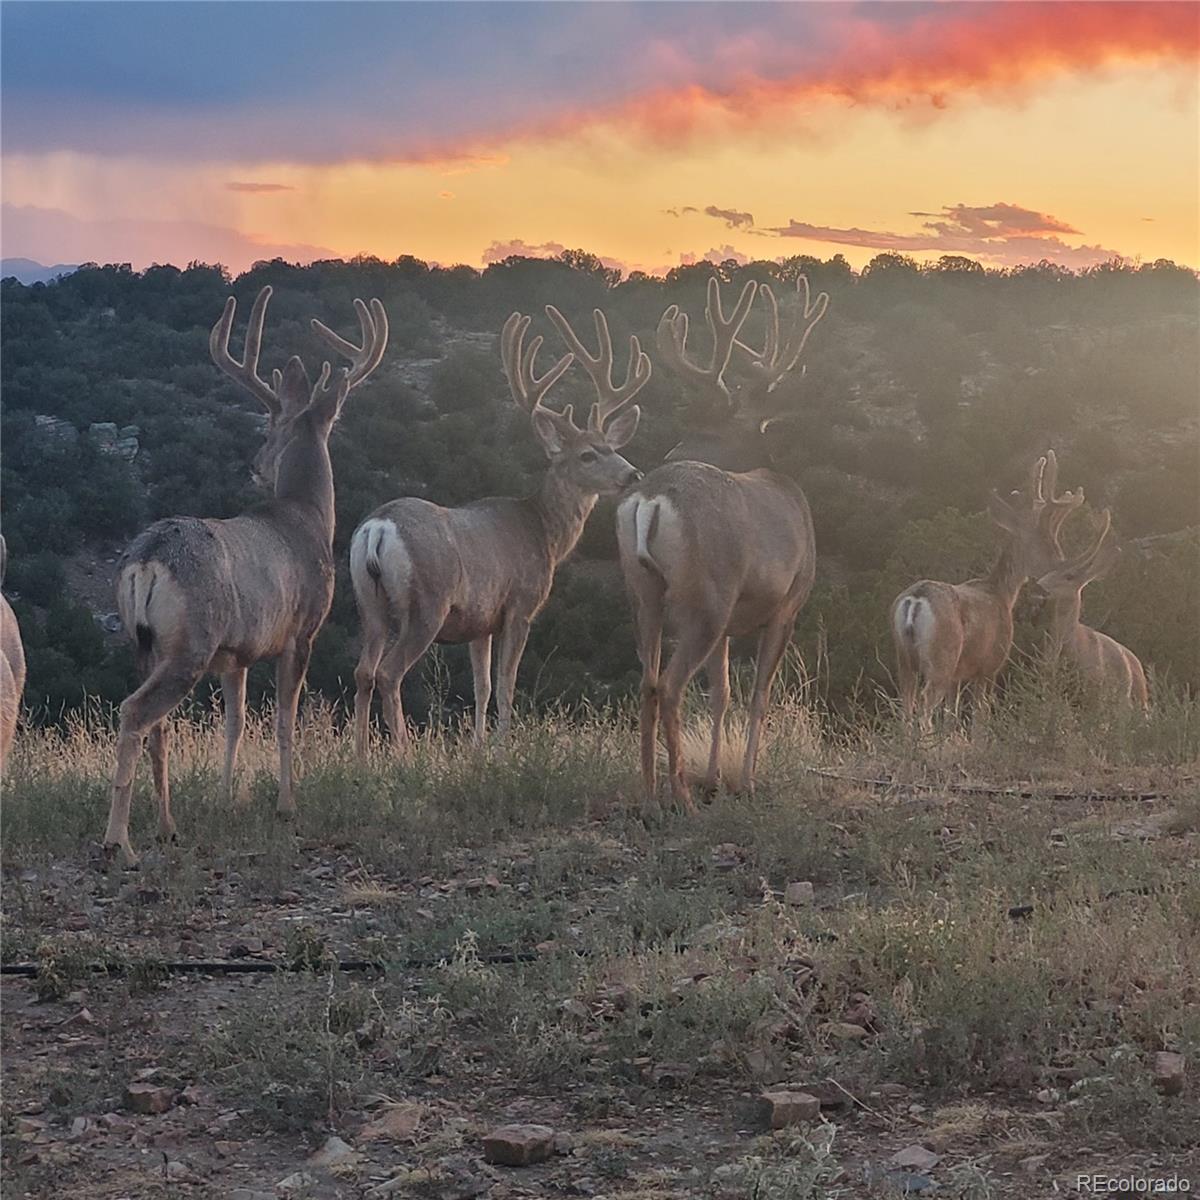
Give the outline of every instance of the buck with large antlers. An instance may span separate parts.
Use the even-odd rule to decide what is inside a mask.
[[[474,683],[476,742],[483,742],[492,687],[492,642],[497,639],[497,731],[504,735],[510,726],[516,676],[532,622],[548,599],[556,569],[574,548],[599,495],[615,495],[641,476],[617,451],[633,437],[641,411],[629,403],[650,377],[651,366],[636,337],[631,337],[626,380],[618,388],[612,381],[613,349],[605,316],[594,310],[598,353],[589,354],[558,309],[545,309],[571,350],[539,377],[534,368],[542,337],[523,345],[531,318],[513,313],[501,333],[501,358],[513,400],[526,412],[549,461],[539,492],[528,498],[492,497],[449,509],[414,497],[399,498],[377,509],[357,529],[351,543],[351,574],[362,625],[363,647],[356,670],[355,724],[357,753],[365,757],[369,744],[371,700],[378,682],[386,725],[402,750],[408,739],[400,687],[408,671],[433,643],[469,643]],[[575,359],[584,365],[598,394],[585,429],[576,425],[570,405],[560,414],[541,402]]]
[[[703,664],[709,686],[713,733],[705,784],[711,789],[718,785],[724,720],[730,697],[728,656],[730,636],[758,634],[758,652],[742,778],[743,786],[752,789],[762,726],[773,680],[797,616],[813,586],[817,556],[809,504],[797,483],[772,468],[771,421],[775,389],[798,364],[811,331],[826,312],[829,296],[822,292],[812,301],[806,278],[798,280],[799,302],[782,334],[779,309],[770,286],[746,283],[730,316],[725,317],[717,279],[708,282],[706,317],[713,348],[706,364],[696,363],[687,353],[688,317],[673,304],[662,314],[656,340],[662,360],[686,382],[700,426],[671,452],[666,463],[650,472],[618,507],[617,529],[622,569],[635,614],[639,658],[643,667],[640,725],[644,813],[657,813],[657,733],[660,716],[666,743],[671,796],[689,812],[694,808],[681,753],[680,711],[687,683]],[[764,348],[757,352],[737,338],[758,292],[767,299],[768,317]],[[732,391],[725,376],[735,350],[749,374],[745,383]],[[678,639],[668,665],[660,670],[664,626]]]
[[[242,362],[230,354],[229,341],[236,305],[230,297],[209,341],[215,365],[249,391],[268,411],[267,436],[254,464],[255,476],[270,488],[273,498],[232,519],[169,518],[155,523],[135,539],[124,556],[117,583],[117,605],[126,630],[134,640],[142,684],[122,703],[116,766],[105,845],[130,865],[136,862],[127,831],[137,758],[147,736],[157,799],[160,837],[173,837],[176,828],[170,811],[167,717],[205,673],[220,675],[226,724],[225,789],[232,796],[237,755],[244,728],[247,667],[259,660],[276,658],[276,727],[280,760],[278,812],[293,815],[293,733],[299,699],[314,639],[329,611],[333,594],[334,484],[327,442],[346,397],[378,367],[387,344],[387,319],[381,302],[355,300],[363,343],[357,347],[314,319],[314,332],[352,364],[334,377],[327,361],[314,385],[299,357],[292,357],[269,385],[257,372],[270,286],[262,288],[251,310]]]
[[[7,599],[0,594],[0,770],[1,772],[14,739],[26,671],[24,654],[19,626],[15,615]],[[7,556],[5,539],[0,535],[0,584],[4,579]]]
[[[1102,527],[1096,541],[1077,557],[1061,564],[1037,579],[1037,587],[1048,598],[1042,619],[1047,627],[1049,660],[1055,661],[1062,657],[1073,663],[1082,678],[1097,687],[1111,691],[1125,700],[1146,708],[1149,702],[1147,681],[1142,664],[1134,653],[1111,637],[1081,623],[1082,592],[1087,585],[1109,573],[1121,554],[1111,528],[1111,513],[1106,508],[1102,514]]]
[[[891,606],[891,629],[897,657],[900,692],[905,715],[912,717],[920,704],[922,722],[927,728],[936,709],[956,696],[965,684],[987,691],[1008,658],[1013,639],[1013,611],[1021,589],[1027,581],[1050,570],[1063,559],[1058,539],[1063,520],[1084,501],[1082,490],[1056,495],[1057,460],[1053,450],[1033,464],[1027,495],[1014,491],[1006,500],[993,490],[989,502],[989,516],[1007,534],[1002,550],[988,575],[957,584],[922,579],[901,593]]]

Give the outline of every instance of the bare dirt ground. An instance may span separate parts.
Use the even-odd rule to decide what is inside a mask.
[[[863,790],[819,780],[714,802],[697,818],[648,831],[630,819],[605,767],[572,761],[562,779],[535,753],[478,793],[440,775],[441,818],[379,806],[398,786],[342,767],[308,775],[299,829],[277,826],[265,813],[263,778],[244,814],[199,802],[213,784],[201,766],[181,772],[177,802],[185,844],[148,854],[137,873],[100,870],[85,832],[100,830],[103,780],[90,772],[16,778],[6,799],[4,961],[37,961],[39,977],[3,979],[4,1197],[161,1197],[605,1197],[1044,1196],[1079,1193],[1079,1175],[1200,1181],[1200,1118],[1195,1077],[1199,838],[1195,802],[1020,801]],[[496,1125],[534,1122],[557,1133],[549,1159],[520,1169],[485,1163],[482,1137]],[[821,1118],[771,1133],[757,1097],[779,1087],[807,1090],[822,1100]],[[270,975],[166,974],[171,960],[257,961],[309,968]],[[1156,1054],[1191,1058],[1181,1094],[1165,1096],[1153,1079]],[[331,959],[381,961],[383,970],[330,971]],[[129,1085],[154,1097],[164,1112],[138,1112]],[[812,899],[786,896],[794,881],[813,882]],[[95,973],[99,960],[120,965],[119,976]]]

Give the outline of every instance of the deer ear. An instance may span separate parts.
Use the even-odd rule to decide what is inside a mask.
[[[631,440],[635,433],[639,423],[641,410],[639,406],[634,405],[611,420],[604,433],[605,443],[614,450],[619,450]]]
[[[548,457],[552,458],[562,453],[565,448],[565,439],[556,414],[545,409],[536,408],[531,415],[532,426]]]

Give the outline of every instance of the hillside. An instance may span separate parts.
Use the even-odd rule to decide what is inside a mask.
[[[649,347],[662,308],[678,302],[699,326],[709,264],[621,280],[589,255],[571,251],[558,260],[507,259],[484,270],[431,268],[415,260],[261,264],[232,282],[219,267],[85,267],[49,285],[3,281],[3,487],[12,592],[30,653],[29,704],[39,718],[55,718],[90,694],[119,701],[130,680],[130,658],[112,619],[111,574],[124,541],[153,518],[173,514],[231,515],[253,499],[249,470],[263,418],[209,362],[206,336],[229,290],[246,303],[265,282],[275,287],[264,350],[266,370],[294,352],[315,360],[308,317],[345,329],[355,296],[378,295],[388,308],[393,333],[385,364],[351,401],[332,445],[338,489],[338,561],[356,523],[381,502],[404,493],[452,503],[534,487],[540,455],[501,378],[494,334],[513,308],[535,314],[552,301],[581,329],[593,304],[605,307],[618,346],[631,330]],[[774,276],[786,293],[799,270],[832,294],[831,313],[814,337],[780,443],[780,463],[802,480],[814,510],[821,561],[817,590],[802,616],[796,641],[824,699],[840,710],[890,687],[886,605],[899,589],[922,575],[961,580],[988,563],[997,541],[981,511],[989,489],[1018,486],[1031,459],[1050,445],[1059,450],[1063,486],[1084,486],[1091,511],[1109,504],[1127,550],[1116,573],[1088,591],[1085,617],[1127,643],[1161,674],[1191,688],[1200,687],[1200,533],[1197,278],[1169,263],[1106,266],[1076,275],[1047,265],[996,273],[959,258],[923,269],[898,255],[881,255],[857,275],[839,258],[714,268],[728,282]],[[539,702],[617,699],[638,676],[627,607],[614,572],[611,510],[599,509],[538,624],[522,669],[522,694]],[[351,685],[356,620],[343,566],[334,611],[314,656],[309,687],[340,700]],[[628,455],[644,469],[660,461],[686,421],[680,386],[658,364],[642,399],[645,417]],[[411,684],[410,713],[458,703],[469,687],[466,654],[451,648]],[[588,403],[585,384],[569,375],[554,400]],[[1084,540],[1091,515],[1067,525],[1067,542]],[[251,676],[260,691],[268,675],[261,666]]]

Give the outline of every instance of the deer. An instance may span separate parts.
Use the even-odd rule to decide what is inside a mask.
[[[659,818],[657,750],[659,721],[664,735],[671,801],[691,815],[696,809],[684,768],[681,744],[681,706],[688,683],[703,665],[708,686],[712,729],[705,790],[719,787],[723,729],[730,698],[729,638],[757,634],[757,659],[740,784],[752,793],[762,728],[774,679],[797,615],[812,590],[817,562],[810,505],[798,483],[775,468],[771,433],[785,417],[770,417],[777,387],[797,368],[811,333],[826,311],[830,297],[823,291],[812,300],[806,277],[797,280],[798,302],[791,320],[781,332],[780,308],[769,285],[748,281],[726,317],[716,276],[708,281],[705,314],[712,347],[707,363],[688,356],[688,316],[672,304],[662,314],[655,337],[660,360],[683,380],[699,425],[617,505],[617,534],[622,574],[634,613],[638,655],[642,666],[639,719],[643,817]],[[768,302],[765,340],[761,351],[748,346],[738,336],[757,294]],[[735,352],[748,377],[732,389],[725,376]],[[664,629],[675,636],[675,646],[665,669],[661,666]]]
[[[1009,655],[1013,640],[1013,613],[1020,591],[1028,580],[1042,576],[1064,559],[1058,538],[1063,521],[1085,501],[1082,490],[1056,495],[1058,463],[1052,449],[1033,463],[1026,494],[1014,489],[1006,499],[993,489],[988,502],[989,516],[1005,535],[1003,546],[988,575],[956,584],[924,579],[906,589],[892,602],[890,626],[897,658],[900,696],[905,717],[911,720],[917,712],[919,698],[921,727],[931,729],[934,712],[971,684],[980,695],[987,695]]]
[[[334,586],[334,482],[327,442],[349,394],[378,368],[387,346],[388,320],[380,300],[354,301],[363,342],[357,346],[314,319],[311,329],[350,364],[334,376],[327,360],[314,384],[300,358],[294,356],[266,382],[257,371],[271,286],[260,290],[251,309],[241,362],[228,349],[237,301],[230,296],[210,336],[210,354],[217,367],[264,406],[268,420],[265,440],[253,463],[254,477],[269,490],[271,498],[228,520],[176,516],[156,522],[133,540],[122,558],[116,585],[118,612],[134,648],[141,684],[121,705],[105,852],[132,868],[139,861],[129,841],[128,825],[137,758],[147,742],[157,802],[159,838],[172,841],[177,833],[170,806],[168,716],[206,673],[220,676],[225,722],[224,792],[232,801],[237,757],[244,730],[247,669],[258,660],[276,659],[276,732],[280,765],[277,813],[288,818],[295,816],[293,740],[298,704],[314,640],[330,609]]]
[[[1082,678],[1093,686],[1111,691],[1126,703],[1135,703],[1144,710],[1150,705],[1147,681],[1141,661],[1132,651],[1111,637],[1081,623],[1082,593],[1087,585],[1107,574],[1117,562],[1121,553],[1112,531],[1110,509],[1102,511],[1100,533],[1093,544],[1073,559],[1062,563],[1036,580],[1036,588],[1048,598],[1040,618],[1047,630],[1048,661],[1054,662],[1064,657],[1073,664]]]
[[[2,772],[14,739],[25,680],[26,666],[20,630],[14,611],[6,598],[0,595],[0,772]],[[5,539],[0,535],[0,584],[6,572],[7,552]]]
[[[385,722],[399,754],[409,751],[409,735],[400,693],[404,677],[432,644],[469,644],[473,678],[475,745],[484,744],[492,689],[493,640],[496,644],[497,737],[506,737],[511,727],[516,676],[532,624],[549,597],[557,568],[572,552],[599,497],[618,494],[642,476],[618,451],[635,435],[641,410],[630,403],[650,378],[651,365],[636,336],[630,337],[628,366],[621,386],[612,383],[613,345],[604,313],[593,310],[598,349],[589,353],[558,309],[547,305],[546,312],[568,346],[568,352],[539,376],[534,368],[543,337],[524,343],[532,319],[515,311],[504,324],[499,343],[503,368],[513,402],[526,413],[548,462],[537,493],[526,497],[490,497],[451,509],[413,496],[396,499],[373,511],[354,532],[350,550],[350,571],[362,628],[362,649],[355,673],[355,735],[357,755],[364,760],[369,753],[371,701],[378,684]],[[542,403],[552,387],[577,360],[585,368],[597,393],[585,426],[576,425],[572,405],[558,412]]]

